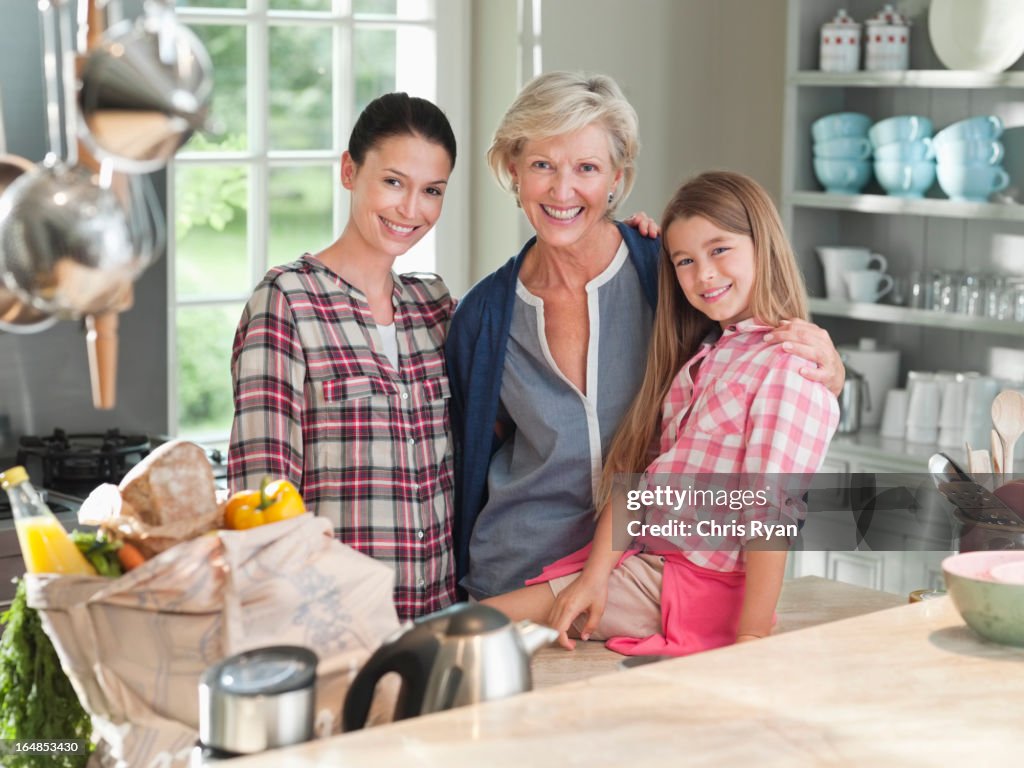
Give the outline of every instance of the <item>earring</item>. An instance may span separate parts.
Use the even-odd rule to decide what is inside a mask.
[[[608,197],[608,204],[611,205],[614,199],[614,194],[613,192],[609,192]]]
[[[512,188],[512,192],[514,196],[516,205],[519,208],[521,208],[521,201],[519,195],[519,187],[518,183],[513,183]]]

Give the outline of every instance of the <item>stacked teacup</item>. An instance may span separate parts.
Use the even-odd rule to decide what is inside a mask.
[[[935,168],[932,135],[933,128],[932,121],[926,117],[911,115],[890,117],[874,124],[869,131],[869,136],[874,149],[874,172],[879,183],[889,195],[910,198],[921,198],[935,180]]]
[[[870,163],[871,145],[866,134],[871,121],[868,116],[852,111],[827,115],[815,121],[811,127],[813,146],[815,175],[827,192],[838,194],[858,194],[870,180]]]
[[[1004,145],[998,140],[1003,132],[1003,124],[996,115],[969,118],[950,125],[936,135],[934,140],[939,185],[950,199],[959,201],[986,202],[991,194],[1005,189],[1009,183],[1009,175],[1001,164],[1004,154]]]

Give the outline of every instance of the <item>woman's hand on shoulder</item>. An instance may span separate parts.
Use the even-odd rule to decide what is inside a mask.
[[[548,624],[559,633],[558,643],[569,650],[575,649],[575,641],[568,637],[568,632],[575,619],[582,614],[587,614],[587,620],[580,633],[581,640],[587,640],[597,627],[604,612],[607,598],[608,577],[588,573],[585,569],[578,578],[558,595],[548,617]]]
[[[660,234],[660,228],[657,222],[642,211],[636,213],[624,220],[625,224],[635,229],[641,234],[652,239],[657,238]]]
[[[800,369],[800,374],[809,380],[823,383],[833,394],[838,396],[845,381],[845,367],[827,331],[811,322],[799,319],[785,320],[781,325],[766,336],[765,340],[772,344],[781,344],[786,351],[814,363],[816,367],[805,367]]]

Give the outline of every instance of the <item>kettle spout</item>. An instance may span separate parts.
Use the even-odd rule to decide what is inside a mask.
[[[557,631],[549,627],[527,620],[521,620],[516,625],[519,635],[527,654],[531,656],[543,647],[555,641],[558,637]]]

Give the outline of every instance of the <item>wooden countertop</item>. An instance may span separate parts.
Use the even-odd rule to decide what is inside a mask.
[[[231,762],[238,768],[309,768],[313,766],[535,766],[656,764],[793,766],[814,765],[1020,765],[1023,749],[1019,696],[1024,684],[1024,650],[981,641],[964,624],[946,597],[782,633],[764,640],[594,677],[478,706],[466,707]],[[844,588],[818,579],[803,586],[821,603],[841,604]]]

